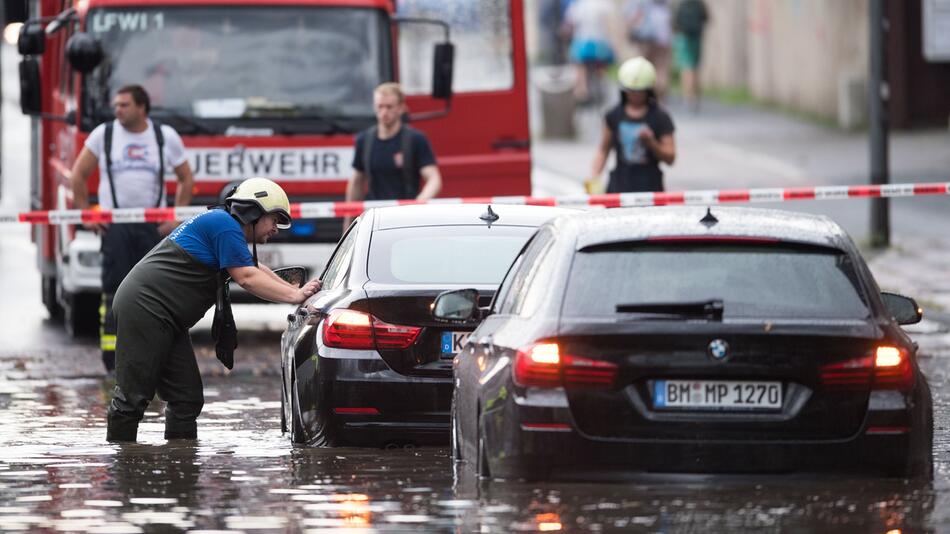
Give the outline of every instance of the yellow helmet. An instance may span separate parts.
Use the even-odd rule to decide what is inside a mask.
[[[636,57],[627,60],[621,65],[618,71],[618,80],[622,88],[626,90],[637,91],[650,90],[655,87],[656,79],[656,71],[652,63],[644,57]]]
[[[290,204],[287,195],[279,185],[270,179],[258,177],[254,177],[241,182],[233,192],[224,200],[230,212],[245,224],[252,224],[265,214],[273,214],[277,216],[277,227],[285,230],[291,226]]]

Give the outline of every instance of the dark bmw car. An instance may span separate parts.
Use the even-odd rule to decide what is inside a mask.
[[[455,329],[482,321],[455,360],[456,387],[452,406],[453,453],[481,476],[531,478],[590,478],[647,472],[741,473],[837,471],[915,477],[932,477],[932,399],[927,381],[917,365],[916,346],[898,325],[919,322],[921,313],[912,299],[880,292],[855,245],[840,227],[825,217],[747,208],[658,207],[568,215],[543,225],[518,255],[489,308],[477,308],[482,292],[464,289],[440,295],[433,314]]]
[[[355,445],[376,446],[445,443],[449,441],[449,414],[452,386],[452,359],[474,325],[447,326],[433,320],[430,309],[436,296],[443,291],[463,287],[478,288],[486,305],[516,254],[541,223],[572,210],[548,207],[445,204],[379,208],[367,211],[352,224],[342,238],[321,276],[324,288],[288,318],[288,326],[282,337],[282,428],[294,442],[315,445]]]

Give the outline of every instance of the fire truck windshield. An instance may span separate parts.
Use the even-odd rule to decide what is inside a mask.
[[[106,59],[83,80],[83,128],[88,129],[113,116],[109,102],[116,89],[127,84],[142,84],[150,94],[154,108],[153,115],[184,133],[222,132],[231,127],[265,128],[284,133],[321,133],[356,130],[372,122],[372,91],[381,81],[392,78],[389,26],[381,10],[311,6],[219,6],[92,9],[89,13],[85,29],[101,42]]]

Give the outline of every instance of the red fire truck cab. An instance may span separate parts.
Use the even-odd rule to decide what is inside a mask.
[[[182,136],[196,180],[194,204],[216,204],[229,185],[251,176],[267,176],[281,183],[294,202],[341,200],[352,171],[354,134],[373,124],[372,91],[379,83],[395,79],[405,86],[413,125],[429,135],[445,182],[440,196],[530,195],[530,158],[522,0],[28,0],[29,17],[20,33],[22,110],[33,117],[32,210],[71,208],[70,169],[90,131],[112,117],[110,102],[117,87],[134,83],[144,85],[152,99],[151,119],[173,126]],[[67,225],[34,227],[43,286],[42,299],[53,316],[64,316],[67,329],[75,334],[97,331],[100,293],[99,240],[95,234]],[[258,252],[268,266],[306,265],[319,274],[342,231],[339,219],[303,219]],[[166,169],[169,199],[176,186],[173,173]],[[99,178],[94,178],[89,190],[94,196]]]

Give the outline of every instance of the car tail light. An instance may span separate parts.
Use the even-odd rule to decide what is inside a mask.
[[[906,352],[896,347],[888,346],[882,346],[877,348],[875,356],[875,376],[874,385],[875,389],[910,389],[914,384],[914,377],[913,370],[909,356]]]
[[[555,343],[537,343],[524,348],[517,352],[513,369],[513,378],[517,384],[526,387],[556,387],[560,386],[571,387],[608,387],[613,384],[617,373],[617,367],[614,363],[571,355],[561,354],[560,347]]]
[[[879,346],[875,351],[874,355],[839,362],[823,366],[820,371],[820,377],[822,384],[826,387],[834,389],[866,389],[870,387],[877,389],[910,389],[914,384],[914,377],[909,355],[901,349],[893,346]]]
[[[415,342],[422,329],[418,327],[395,325],[384,322],[367,313],[355,310],[345,309],[337,309],[330,312],[324,324],[323,335],[323,341],[326,346],[338,348],[371,350],[376,349],[406,349]]]

